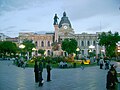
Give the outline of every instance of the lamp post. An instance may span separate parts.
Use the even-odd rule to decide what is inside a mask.
[[[91,53],[91,62],[93,62],[93,49],[96,47],[92,45],[90,45],[89,48],[90,49],[89,53]]]
[[[89,52],[93,53],[93,49],[96,47],[92,45],[89,46],[90,51]]]
[[[117,47],[116,56],[117,54],[117,59],[120,59],[120,42],[119,40],[117,44],[116,42]]]
[[[76,50],[77,54],[76,52],[77,61],[79,57],[78,58],[78,53],[80,50],[78,47]]]
[[[35,54],[36,49],[37,50],[36,48],[32,48],[33,53],[32,51],[32,58]]]
[[[21,49],[24,49],[25,47],[26,46],[22,44],[18,47]],[[22,56],[22,51],[21,53],[21,58]]]

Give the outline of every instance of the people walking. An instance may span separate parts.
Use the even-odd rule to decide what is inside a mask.
[[[48,82],[51,81],[51,72],[50,74],[51,70],[51,67],[50,62],[49,60],[46,68],[47,68],[47,80]]]
[[[114,67],[112,66],[110,70],[108,72],[107,77],[107,81],[106,86],[107,90],[115,90],[116,84],[118,82],[116,74],[116,71]]]
[[[43,86],[43,76],[42,78],[43,66],[41,60],[39,63],[39,86]]]
[[[39,77],[38,79],[39,73],[38,63],[39,62],[35,61],[34,69],[35,77],[35,82],[38,83],[39,79]]]

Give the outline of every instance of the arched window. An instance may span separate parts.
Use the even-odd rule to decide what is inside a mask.
[[[50,50],[48,50],[48,55],[50,55]]]
[[[88,46],[90,46],[90,42],[88,40],[87,45]]]
[[[41,45],[41,47],[44,47],[44,42],[42,40]]]
[[[84,46],[84,41],[82,41],[81,46]]]
[[[38,45],[37,44],[37,40],[35,43],[36,48]]]
[[[96,44],[95,40],[94,42],[93,40],[93,46],[97,45]]]
[[[50,47],[50,41],[48,41],[48,47]]]

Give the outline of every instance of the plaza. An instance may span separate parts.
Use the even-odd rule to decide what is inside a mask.
[[[34,72],[33,68],[25,68],[25,69],[18,67],[14,65],[13,65],[11,61],[2,61],[4,60],[0,61],[0,90],[106,90],[106,80],[107,70],[101,69],[103,70],[99,69],[99,66],[87,67],[83,70],[80,68],[62,69],[57,68],[53,68],[51,72],[52,76],[51,74],[52,81],[51,82],[47,82],[46,80],[47,76],[46,73],[46,69],[44,69],[43,74],[44,83],[43,87],[38,87],[38,83],[35,83],[34,78]],[[120,70],[119,67],[116,69]]]

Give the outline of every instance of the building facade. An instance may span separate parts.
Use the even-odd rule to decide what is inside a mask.
[[[10,38],[7,36],[2,33],[0,33],[0,41],[6,41],[6,38]]]
[[[57,14],[55,14],[54,19],[54,24],[53,22],[54,29],[54,33],[38,34],[32,33],[34,32],[23,33],[19,33],[19,44],[23,42],[24,39],[33,40],[33,43],[35,43],[37,51],[38,49],[42,49],[46,51],[46,55],[51,55],[53,53],[52,44],[52,43],[56,42],[58,43],[66,38],[70,38],[69,39],[73,38],[77,40],[78,44],[78,48],[79,48],[82,55],[87,56],[88,56],[89,52],[89,51],[91,48],[88,47],[91,45],[95,46],[94,47],[93,49],[92,47],[92,52],[93,51],[97,54],[101,53],[100,52],[100,46],[98,46],[98,33],[94,34],[83,33],[79,34],[75,34],[74,29],[73,29],[68,17],[67,18],[66,12],[64,12],[62,17],[59,23],[57,20],[58,19]]]

